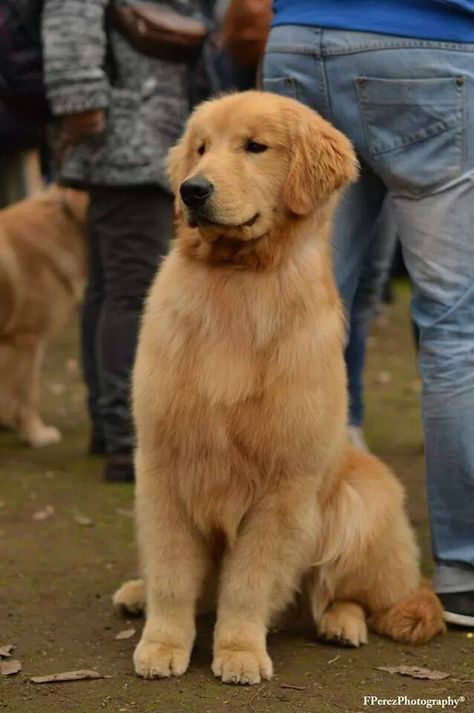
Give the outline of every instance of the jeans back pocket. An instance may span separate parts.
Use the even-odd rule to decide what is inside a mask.
[[[450,77],[411,79],[387,79],[367,77],[356,77],[355,82],[362,124],[365,134],[365,147],[361,147],[362,156],[384,180],[389,188],[401,194],[420,196],[457,177],[462,171],[464,161],[465,119],[465,78],[461,76]]]

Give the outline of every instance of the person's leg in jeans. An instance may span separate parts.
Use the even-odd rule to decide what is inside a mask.
[[[374,228],[374,233],[368,246],[366,256],[350,313],[348,341],[345,352],[348,379],[349,399],[349,437],[354,446],[367,450],[363,430],[364,410],[364,372],[367,337],[372,320],[380,303],[384,286],[389,275],[396,243],[396,228],[386,200]]]
[[[117,479],[130,477],[134,436],[130,405],[130,381],[136,347],[140,317],[144,300],[161,259],[167,251],[172,228],[173,197],[159,188],[152,186],[106,188],[94,188],[91,192],[91,217],[99,242],[104,275],[105,294],[98,326],[97,339],[101,386],[100,412],[104,429],[108,459],[106,467],[106,479]]]
[[[416,202],[410,198],[397,196],[394,203],[406,264],[414,284],[413,317],[419,331],[419,366],[423,384],[423,408],[428,494],[431,518],[433,548],[437,564],[434,583],[450,615],[449,621],[474,625],[474,437],[474,173],[472,169]],[[451,594],[469,592],[471,596],[459,597]]]
[[[413,313],[420,331],[420,368],[423,381],[423,403],[429,500],[436,567],[435,588],[454,617],[474,626],[474,437],[474,247],[474,46],[421,41],[373,34],[288,26],[275,28],[270,35],[264,69],[271,90],[292,94],[322,113],[352,139],[361,157],[383,189],[389,188],[394,207],[394,215],[414,289]],[[368,183],[360,182],[347,193],[363,201],[343,200],[335,224],[335,254],[336,274],[346,305],[350,305],[359,279],[354,265],[362,266],[365,250],[362,218],[375,200]],[[371,215],[364,228],[370,230],[376,215]]]
[[[105,437],[100,410],[100,378],[97,354],[97,333],[99,320],[104,298],[104,278],[98,236],[95,234],[93,220],[91,221],[89,212],[86,226],[88,249],[88,258],[87,262],[88,276],[81,313],[81,348],[82,366],[87,389],[87,402],[91,428],[89,450],[92,455],[100,455],[105,453]]]
[[[474,494],[474,441],[471,434],[474,417],[474,125],[474,47],[450,50],[434,43],[420,43],[420,47],[392,48],[361,58],[360,76],[356,77],[357,101],[365,138],[359,149],[388,188],[407,267],[413,284],[413,317],[420,331],[419,367],[423,383],[422,403],[425,439],[428,496],[431,519],[433,552],[436,563],[434,584],[448,611],[448,619],[474,625],[474,512],[471,506]]]

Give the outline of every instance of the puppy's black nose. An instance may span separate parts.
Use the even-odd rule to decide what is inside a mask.
[[[202,206],[205,203],[212,193],[214,189],[213,184],[203,177],[201,176],[195,176],[182,183],[180,189],[180,193],[183,201],[188,207],[195,208]]]

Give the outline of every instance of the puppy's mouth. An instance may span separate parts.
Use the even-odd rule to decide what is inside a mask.
[[[241,223],[232,223],[217,221],[203,215],[190,215],[188,219],[188,223],[190,227],[211,227],[229,229],[236,229],[250,227],[256,223],[260,216],[261,215],[257,212],[249,219]]]

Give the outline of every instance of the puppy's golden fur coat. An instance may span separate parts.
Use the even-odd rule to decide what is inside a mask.
[[[73,305],[78,305],[85,277],[85,248],[84,225],[86,206],[86,193],[54,186],[43,193],[19,202],[0,211],[0,424],[18,431],[21,438],[33,446],[42,446],[57,442],[61,433],[54,427],[44,425],[39,414],[39,369],[46,341],[64,322]]]
[[[212,672],[226,682],[253,683],[272,676],[272,664],[265,647],[269,625],[286,624],[295,612],[310,616],[322,637],[358,645],[367,641],[367,626],[403,642],[425,642],[443,629],[441,606],[432,592],[420,582],[417,547],[404,508],[402,487],[385,466],[373,456],[349,448],[345,426],[347,409],[341,306],[331,272],[329,239],[331,220],[339,189],[356,177],[356,158],[348,140],[319,116],[296,101],[264,93],[247,92],[204,103],[191,116],[184,136],[169,156],[170,175],[176,193],[187,178],[202,177],[214,187],[204,208],[188,209],[177,199],[178,240],[154,282],[145,312],[133,380],[134,414],[138,435],[136,505],[140,554],[145,580],[126,583],[115,595],[115,603],[136,610],[146,605],[147,621],[134,655],[136,673],[147,678],[184,674],[194,645],[196,604],[216,588],[217,606]]]

